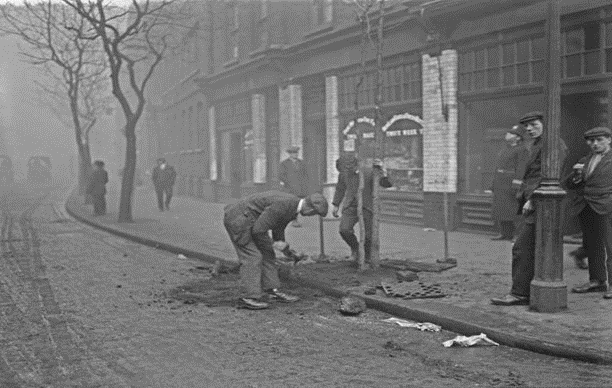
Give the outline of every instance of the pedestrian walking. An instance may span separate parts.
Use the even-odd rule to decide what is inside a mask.
[[[170,210],[170,204],[173,194],[173,188],[176,178],[176,172],[173,166],[167,164],[165,158],[157,158],[157,166],[153,169],[152,178],[153,183],[157,197],[159,211]]]
[[[224,207],[224,225],[237,253],[241,265],[240,270],[241,287],[244,295],[240,300],[243,306],[250,309],[264,309],[269,307],[269,299],[289,303],[298,301],[299,297],[288,294],[279,290],[280,284],[274,248],[287,252],[289,246],[285,239],[285,227],[300,214],[304,216],[326,215],[328,210],[328,202],[322,194],[317,193],[301,198],[294,195],[275,190],[253,194],[233,204]],[[272,230],[272,240],[268,233]]]
[[[534,140],[529,152],[521,185],[517,194],[518,206],[518,212],[523,218],[523,223],[512,249],[512,285],[510,293],[503,297],[490,299],[492,304],[505,306],[516,305],[529,305],[530,284],[534,277],[535,265],[536,220],[535,207],[532,198],[533,192],[539,187],[543,177],[541,165],[543,142],[542,135],[545,129],[543,116],[542,112],[530,112],[522,117],[519,122],[524,126],[527,132]],[[560,165],[562,165],[567,151],[567,147],[562,139],[559,139],[559,149],[558,147]]]
[[[108,172],[104,169],[105,165],[104,161],[98,160],[93,163],[93,170],[90,176],[87,188],[86,189],[86,195],[90,196],[93,206],[93,216],[101,216],[106,214],[106,201],[105,197],[106,193],[106,185],[108,182]]]
[[[571,289],[573,293],[583,293],[604,291],[604,298],[612,300],[612,290],[608,287],[612,279],[612,252],[611,248],[612,214],[612,155],[610,151],[612,139],[612,130],[606,127],[596,127],[585,132],[584,136],[588,145],[591,149],[591,153],[578,161],[573,167],[573,173],[565,179],[565,187],[577,191],[571,206],[573,214],[578,215],[583,233],[583,245],[589,260],[589,282]]]
[[[522,182],[523,166],[528,154],[528,150],[523,144],[524,132],[521,126],[515,125],[505,133],[505,139],[506,145],[500,152],[498,156],[494,177],[491,189],[493,193],[492,212],[493,219],[497,222],[500,233],[498,236],[492,238],[492,240],[513,240],[515,231],[517,218],[516,209],[516,194]]]
[[[279,180],[285,191],[298,197],[303,198],[307,195],[309,190],[308,185],[309,180],[306,165],[303,160],[298,158],[298,155],[300,148],[296,146],[292,146],[287,149],[288,158],[282,161],[279,168]],[[292,222],[292,226],[297,227],[302,227],[297,218]]]
[[[340,167],[340,172],[332,203],[333,206],[332,215],[337,218],[340,205],[343,204],[339,230],[340,235],[350,248],[351,252],[351,260],[357,263],[359,256],[359,242],[354,232],[354,226],[359,222],[358,213],[359,163],[358,158],[351,154],[345,154],[336,165]],[[392,186],[385,169],[383,168],[382,161],[375,159],[372,168],[364,168],[364,186],[362,194],[362,209],[365,232],[364,247],[365,255],[364,262],[369,262],[371,258],[372,227],[373,215],[373,200],[374,168],[381,170],[382,174],[379,180],[380,187],[387,188]]]

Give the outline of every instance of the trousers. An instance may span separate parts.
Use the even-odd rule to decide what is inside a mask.
[[[359,242],[354,232],[354,227],[359,221],[357,207],[350,207],[343,209],[340,221],[339,232],[342,238],[349,246],[352,252],[358,252],[359,246]],[[370,258],[371,250],[371,241],[372,231],[373,213],[367,209],[363,209],[363,213],[365,232],[364,244],[366,260]]]
[[[157,196],[158,204],[158,208],[163,211],[164,207],[168,208],[173,195],[173,188],[174,187],[171,186],[167,187],[156,187],[155,189]],[[164,193],[165,195],[165,201],[164,198]]]
[[[610,215],[602,215],[595,212],[588,204],[579,214],[579,218],[583,234],[583,245],[585,249],[589,264],[589,281],[594,282],[612,282],[612,253],[610,245],[610,233],[612,228]]]
[[[96,195],[91,195],[91,197],[93,204],[93,214],[97,216],[104,215],[106,214],[106,204],[105,195],[103,194],[98,194]]]
[[[535,271],[535,251],[536,229],[535,223],[523,223],[520,229],[517,237],[512,249],[512,283],[511,294],[523,297],[529,297],[530,293],[530,284],[534,277]]]

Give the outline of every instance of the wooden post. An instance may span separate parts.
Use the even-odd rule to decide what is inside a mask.
[[[540,312],[557,312],[567,307],[567,287],[563,280],[563,258],[561,208],[561,202],[566,193],[560,186],[559,181],[561,162],[559,158],[560,130],[560,91],[560,42],[561,38],[560,25],[560,0],[548,0],[547,38],[548,48],[548,73],[545,86],[547,101],[547,109],[544,121],[544,125],[542,157],[542,171],[543,179],[541,185],[533,194],[536,208],[536,233],[535,276],[531,283],[530,298],[530,309]]]

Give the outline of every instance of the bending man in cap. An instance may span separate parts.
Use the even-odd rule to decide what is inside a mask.
[[[517,124],[506,132],[505,137],[506,146],[499,152],[491,191],[493,192],[492,215],[497,222],[500,232],[501,233],[492,240],[512,240],[515,232],[515,222],[517,217],[516,210],[516,193],[520,185],[523,174],[522,167],[529,152],[522,143],[523,142],[524,130]]]
[[[266,300],[277,300],[283,302],[296,302],[299,298],[277,290],[280,285],[274,248],[283,251],[289,249],[289,245],[285,241],[285,227],[300,214],[304,216],[326,215],[328,210],[328,203],[323,195],[316,193],[301,199],[295,195],[278,191],[268,191],[251,195],[225,207],[224,225],[234,246],[241,264],[240,271],[241,284],[244,295],[240,300],[244,307],[251,309],[264,309],[270,306]],[[272,239],[268,236],[271,229]]]
[[[359,243],[354,231],[354,226],[359,222],[358,215],[358,201],[357,194],[359,186],[359,161],[354,155],[348,154],[340,158],[336,166],[340,171],[332,203],[333,207],[332,215],[337,218],[340,204],[343,204],[342,214],[340,222],[339,232],[342,238],[349,246],[351,250],[351,260],[357,262],[359,254]],[[365,233],[364,249],[366,262],[370,261],[372,234],[373,208],[373,195],[374,173],[373,168],[382,169],[382,175],[379,181],[380,187],[385,188],[391,187],[392,184],[386,174],[381,161],[376,159],[372,168],[364,168],[364,187],[362,195],[362,204]]]
[[[530,285],[534,277],[535,265],[536,216],[535,211],[535,206],[531,198],[535,190],[539,187],[542,180],[542,154],[543,142],[542,135],[544,131],[543,114],[539,112],[530,112],[521,118],[519,122],[524,126],[527,132],[534,140],[526,163],[521,185],[517,194],[518,204],[518,214],[522,214],[524,223],[512,248],[512,287],[510,293],[504,297],[491,299],[492,304],[505,306],[518,305],[529,305]],[[559,138],[559,164],[562,165],[566,154],[567,148],[563,140]]]
[[[571,206],[574,215],[578,215],[583,233],[583,245],[589,260],[589,282],[571,289],[573,293],[583,293],[604,291],[604,298],[612,300],[612,290],[608,287],[612,279],[612,252],[610,248],[610,238],[612,215],[612,152],[610,152],[612,137],[612,131],[605,127],[596,127],[585,132],[584,136],[592,152],[578,161],[573,167],[573,173],[564,180],[566,187],[577,191]]]

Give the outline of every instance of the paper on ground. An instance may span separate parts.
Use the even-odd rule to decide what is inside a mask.
[[[409,327],[416,328],[422,331],[432,331],[437,332],[441,330],[440,326],[428,322],[422,323],[413,322],[393,317],[383,320],[383,321],[391,323],[395,323],[402,327]]]
[[[486,334],[482,333],[479,335],[475,335],[470,337],[462,336],[458,336],[451,340],[443,342],[443,347],[451,347],[455,345],[463,347],[470,347],[478,344],[499,346],[499,344],[487,338]]]

